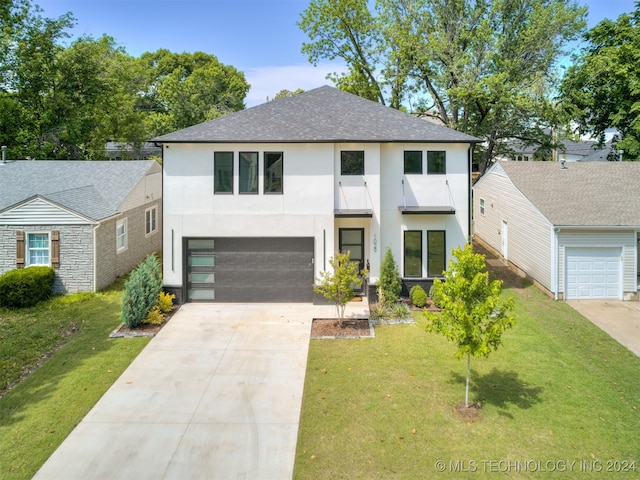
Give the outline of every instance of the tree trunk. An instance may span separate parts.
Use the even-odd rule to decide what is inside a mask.
[[[470,354],[468,354],[467,359],[468,359],[467,364],[466,388],[465,397],[465,407],[468,408],[469,406],[469,399],[468,401],[469,393],[470,373]]]

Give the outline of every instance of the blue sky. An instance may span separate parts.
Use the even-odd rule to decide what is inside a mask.
[[[72,34],[76,36],[89,35],[97,38],[104,34],[110,35],[133,56],[163,48],[176,52],[188,52],[203,51],[214,55],[223,63],[232,65],[245,73],[247,80],[252,87],[245,101],[248,107],[261,103],[282,89],[310,89],[330,82],[324,79],[328,73],[344,68],[339,62],[325,62],[314,68],[300,51],[301,44],[308,39],[296,24],[302,11],[309,5],[309,0],[32,0],[42,8],[46,17],[56,17],[70,11],[78,21]],[[634,10],[634,0],[579,0],[578,3],[589,5],[589,26],[593,26],[604,18],[616,19],[620,14]]]

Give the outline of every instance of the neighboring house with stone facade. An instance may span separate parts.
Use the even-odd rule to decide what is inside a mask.
[[[161,250],[162,189],[161,166],[155,161],[34,161],[20,160],[0,163],[0,274],[16,268],[24,268],[34,265],[52,265],[56,273],[54,288],[55,293],[100,290],[131,270],[148,255]]]

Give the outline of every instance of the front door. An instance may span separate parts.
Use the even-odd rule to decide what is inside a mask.
[[[350,251],[350,260],[358,265],[358,269],[361,270],[365,268],[364,247],[364,228],[341,228],[339,231],[339,246],[340,252]],[[364,282],[354,290],[359,293],[363,291]]]

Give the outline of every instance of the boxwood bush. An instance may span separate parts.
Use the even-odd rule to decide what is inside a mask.
[[[47,299],[51,296],[53,284],[55,279],[55,272],[53,268],[49,266],[33,266],[28,268],[11,270],[0,276],[0,306],[8,308],[22,308],[34,306],[38,303]]]
[[[419,285],[414,285],[410,290],[410,298],[413,304],[418,308],[422,308],[426,306],[427,299],[427,295],[424,289]]]

